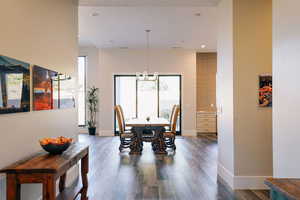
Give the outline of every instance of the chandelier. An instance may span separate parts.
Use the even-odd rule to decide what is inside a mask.
[[[158,74],[156,71],[153,75],[149,75],[148,73],[149,69],[149,52],[150,48],[149,41],[149,35],[151,31],[152,30],[145,30],[146,34],[147,44],[147,62],[146,69],[145,71],[141,73],[142,72],[136,72],[136,76],[137,80],[142,81],[156,81],[158,78]]]

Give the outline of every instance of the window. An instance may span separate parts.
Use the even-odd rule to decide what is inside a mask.
[[[152,118],[159,117],[165,118],[169,120],[171,112],[172,106],[176,104],[181,105],[181,75],[159,75],[158,81],[137,81],[135,75],[114,75],[115,91],[115,105],[121,105],[124,111],[125,120],[136,118],[144,118],[148,117]],[[177,130],[179,135],[181,131],[181,116],[179,116]],[[117,134],[118,130],[118,126],[115,119],[115,129]]]
[[[85,126],[86,124],[86,57],[80,56],[82,57],[78,57],[78,125],[81,126]]]

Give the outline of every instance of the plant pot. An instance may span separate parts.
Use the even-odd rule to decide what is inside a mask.
[[[95,135],[96,133],[96,127],[89,127],[88,130],[89,131],[89,135]]]

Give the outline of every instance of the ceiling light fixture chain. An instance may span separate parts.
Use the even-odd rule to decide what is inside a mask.
[[[146,63],[146,69],[143,73],[137,72],[136,75],[137,80],[144,81],[156,81],[158,78],[158,73],[156,72],[152,75],[154,76],[149,76],[148,73],[150,66],[150,35],[151,30],[147,29],[149,30],[145,30],[146,34],[146,46],[147,50]]]
[[[146,70],[149,71],[149,64],[150,66],[149,62],[149,58],[150,50],[149,51],[150,47],[150,43],[149,45],[150,42],[149,35],[151,31],[152,30],[146,30],[146,37],[147,45],[146,43],[147,51],[147,63]]]

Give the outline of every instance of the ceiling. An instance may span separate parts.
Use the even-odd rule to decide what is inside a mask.
[[[208,51],[215,50],[217,45],[217,23],[216,19],[217,11],[215,6],[201,7],[195,6],[119,6],[105,7],[100,6],[79,6],[79,42],[81,46],[95,46],[99,48],[144,48],[146,45],[146,35],[145,30],[150,28],[150,48],[174,48],[197,49],[203,51]],[[99,3],[104,2],[108,3],[113,1],[103,0],[83,0],[82,3],[86,2]],[[203,3],[212,3],[217,1],[211,0],[198,0],[197,2]],[[162,0],[159,2],[183,2],[180,0]],[[138,0],[141,2],[149,3],[151,0]],[[205,49],[200,49],[203,44],[207,45]],[[183,0],[189,2],[196,2],[195,0]],[[112,2],[117,3],[122,1],[116,0]],[[135,2],[133,0],[125,2]]]
[[[82,6],[216,6],[220,0],[79,0],[79,4]]]

